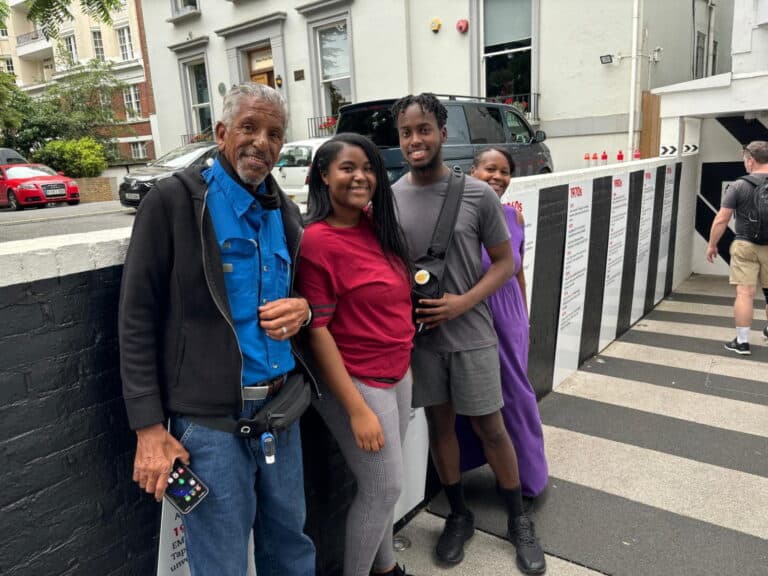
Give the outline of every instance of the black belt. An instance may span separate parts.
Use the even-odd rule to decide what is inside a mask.
[[[232,417],[220,416],[208,416],[188,415],[184,414],[183,417],[192,422],[211,429],[227,432],[240,437],[260,437],[265,430],[256,426],[253,420],[245,418],[236,419]],[[270,397],[277,393],[287,380],[287,375],[282,375],[273,379],[261,382],[253,386],[242,387],[243,400],[262,400]]]
[[[243,387],[242,392],[243,400],[262,400],[274,395],[282,387],[286,380],[286,376],[285,374],[272,379],[260,382],[252,386]]]

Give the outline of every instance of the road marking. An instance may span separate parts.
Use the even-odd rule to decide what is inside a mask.
[[[119,213],[123,213],[130,214],[132,209],[128,208],[124,208],[115,210],[94,212],[69,214],[60,216],[54,216],[22,220],[4,221],[2,225],[13,225],[22,224],[43,222],[55,220],[59,220],[72,218],[103,215]]]

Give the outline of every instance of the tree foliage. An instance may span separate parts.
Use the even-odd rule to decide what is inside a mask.
[[[63,172],[69,176],[77,178],[98,176],[101,172],[107,168],[107,161],[105,157],[104,147],[93,138],[87,137],[76,140],[57,140],[49,142],[32,154],[32,161],[45,164],[58,171]]]
[[[71,68],[62,74],[41,97],[32,99],[18,89],[12,105],[16,114],[21,117],[21,123],[3,129],[2,140],[5,146],[13,148],[23,153],[29,153],[44,146],[46,142],[57,139],[74,140],[88,136],[105,145],[113,136],[113,126],[117,123],[112,106],[113,98],[122,91],[125,85],[115,77],[111,64],[94,60],[87,64]]]
[[[72,19],[71,5],[75,4],[75,0],[28,0],[28,18],[39,26],[47,37],[57,37],[59,25]],[[112,23],[111,12],[120,8],[122,4],[121,0],[79,0],[79,4],[83,13],[88,15],[95,19],[108,24]],[[4,23],[9,13],[8,0],[0,0],[0,24]]]
[[[14,77],[10,74],[4,72],[0,72],[0,135],[10,131],[18,130],[22,126],[23,116],[18,107],[20,103],[26,96],[16,85]]]

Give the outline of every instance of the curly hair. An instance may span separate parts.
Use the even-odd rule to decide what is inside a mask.
[[[392,115],[396,124],[400,115],[409,107],[414,104],[418,105],[424,114],[431,113],[435,116],[439,130],[446,126],[447,118],[447,111],[445,107],[433,93],[422,93],[418,95],[408,95],[398,100],[392,105],[391,110]]]

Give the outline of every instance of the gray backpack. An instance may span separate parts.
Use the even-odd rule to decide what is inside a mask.
[[[752,242],[763,245],[768,244],[768,177],[764,178],[760,178],[749,175],[740,178],[753,186],[753,204],[747,212],[748,228],[747,234]]]

